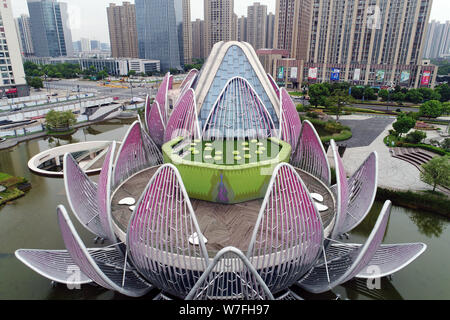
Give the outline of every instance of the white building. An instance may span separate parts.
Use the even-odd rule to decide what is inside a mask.
[[[85,38],[81,38],[80,40],[81,44],[81,51],[84,52],[90,52],[91,50],[91,44],[89,39]]]
[[[97,72],[104,70],[108,70],[109,75],[118,76],[125,76],[132,70],[138,74],[143,73],[160,73],[160,60],[131,59],[121,58],[79,58],[59,57],[55,58],[49,57],[25,57],[24,61],[30,61],[37,64],[53,64],[68,63],[79,64],[81,69],[82,70],[89,69],[92,65]]]
[[[29,89],[26,83],[20,48],[19,41],[16,30],[15,22],[12,13],[11,0],[2,0],[0,7],[0,96],[16,97],[29,95]]]

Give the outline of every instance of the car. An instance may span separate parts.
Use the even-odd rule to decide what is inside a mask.
[[[119,100],[119,97],[113,97],[114,102],[115,101]]]
[[[4,138],[0,138],[0,143],[4,142],[5,141],[7,140]]]
[[[54,93],[50,96],[58,96],[58,93]]]

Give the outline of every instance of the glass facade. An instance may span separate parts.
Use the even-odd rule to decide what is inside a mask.
[[[66,56],[71,54],[71,38],[70,31],[67,26],[67,13],[64,11],[67,10],[65,3],[59,3],[53,0],[43,0],[39,1],[28,1],[28,6],[32,28],[31,29],[32,40],[36,56],[43,57],[51,57]]]
[[[184,62],[183,51],[183,4],[182,0],[135,0],[136,12],[136,20],[138,37],[139,55],[140,59],[152,59],[161,61],[161,70],[167,71],[170,69],[182,69]]]

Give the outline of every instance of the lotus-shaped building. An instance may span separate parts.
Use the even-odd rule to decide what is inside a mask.
[[[197,299],[301,299],[290,289],[295,285],[313,293],[325,292],[353,278],[377,278],[387,276],[407,266],[427,248],[422,243],[382,244],[392,203],[386,202],[368,239],[362,244],[348,244],[340,241],[342,235],[350,232],[362,222],[372,207],[377,189],[377,153],[372,153],[349,179],[333,140],[331,144],[337,181],[333,186],[329,160],[318,135],[310,121],[302,122],[288,93],[266,74],[250,44],[237,42],[216,43],[202,71],[192,70],[178,89],[174,89],[170,74],[166,75],[153,103],[147,98],[145,117],[132,124],[121,145],[111,142],[97,184],[90,180],[70,154],[66,154],[64,160],[64,176],[67,195],[73,215],[97,237],[109,240],[110,247],[88,249],[80,239],[65,208],[58,206],[57,217],[67,250],[18,250],[15,255],[28,266],[45,277],[60,283],[79,285],[94,282],[103,287],[133,297],[140,297],[152,290],[160,290],[159,298]],[[79,270],[77,278],[71,273]]]

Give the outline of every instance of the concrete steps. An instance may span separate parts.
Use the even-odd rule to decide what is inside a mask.
[[[434,158],[440,156],[430,151],[419,148],[390,148],[390,152],[393,157],[404,161],[409,163],[413,165],[420,171],[422,171],[422,165],[428,162]],[[450,189],[444,188],[446,187],[439,186],[438,189],[450,195]]]
[[[415,166],[420,170],[422,165],[428,162],[438,155],[423,149],[417,148],[392,148],[391,153],[393,157],[403,160]]]

